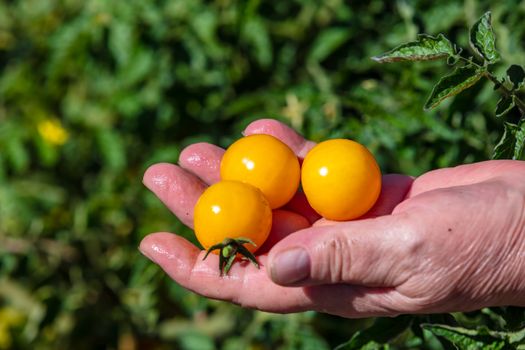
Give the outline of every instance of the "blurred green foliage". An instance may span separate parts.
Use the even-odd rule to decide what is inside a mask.
[[[156,162],[176,162],[181,149],[195,141],[208,141],[227,147],[250,121],[266,116],[283,120],[314,140],[345,136],[365,143],[376,155],[384,171],[418,175],[426,170],[489,158],[503,127],[492,115],[498,99],[489,84],[480,84],[433,112],[423,112],[422,106],[435,81],[448,69],[440,62],[413,64],[379,65],[368,58],[413,38],[419,33],[446,33],[449,38],[467,47],[467,28],[490,6],[503,68],[513,63],[524,65],[525,5],[524,1],[392,1],[346,2],[342,0],[247,1],[153,0],[5,0],[0,2],[0,349],[96,349],[324,349],[336,346],[371,324],[372,320],[347,320],[316,313],[271,315],[205,299],[182,289],[138,253],[137,245],[148,232],[167,230],[194,238],[140,182],[145,168]],[[372,344],[367,348],[407,348],[440,349],[444,347],[427,332],[413,326],[387,345]],[[491,312],[455,316],[459,324],[494,324],[498,318]],[[439,320],[448,316],[421,316],[416,323]]]

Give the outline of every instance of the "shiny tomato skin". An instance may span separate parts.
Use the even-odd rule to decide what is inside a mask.
[[[297,157],[287,145],[273,136],[264,134],[245,136],[233,143],[226,151],[221,161],[221,179],[239,181],[248,183],[260,189],[268,200],[272,209],[278,208],[289,202],[296,192],[300,182],[300,165]]]
[[[354,141],[346,139],[335,139],[322,142],[310,150],[303,161],[301,175],[302,187],[309,203],[320,215],[331,220],[344,221],[358,218],[370,210],[377,200],[381,191],[381,171],[374,157],[366,147]]]
[[[264,243],[268,236],[272,225],[272,212],[268,202],[260,190],[253,186],[245,183],[234,181],[221,181],[208,187],[200,197],[194,209],[194,230],[197,238],[205,250],[216,244],[223,242],[227,238],[235,239],[241,237],[251,239],[256,245],[246,244],[245,246],[249,251],[254,252]]]

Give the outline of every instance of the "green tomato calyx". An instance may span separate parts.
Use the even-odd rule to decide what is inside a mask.
[[[249,260],[259,269],[259,264],[254,255],[243,245],[248,244],[255,246],[257,245],[251,240],[243,237],[240,237],[235,239],[231,238],[226,238],[220,243],[214,245],[209,248],[203,258],[204,261],[212,251],[219,249],[219,268],[221,276],[227,275],[233,264],[236,258],[237,254],[241,255],[245,258]]]

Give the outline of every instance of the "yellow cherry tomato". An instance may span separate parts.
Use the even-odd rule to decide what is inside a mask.
[[[302,187],[309,203],[319,214],[328,219],[341,221],[355,219],[366,213],[376,202],[381,190],[381,173],[378,165],[373,155],[362,144],[346,139],[335,139],[322,142],[315,146],[306,156],[302,165]]]
[[[244,246],[252,253],[263,244],[267,238],[272,224],[272,212],[266,199],[260,190],[248,184],[235,181],[221,181],[208,187],[200,197],[194,209],[194,230],[197,238],[204,249],[208,250],[211,246],[222,243],[227,238],[233,239],[246,238],[251,240],[256,245],[248,244]]]
[[[288,146],[273,136],[261,134],[241,138],[231,145],[226,151],[222,159],[220,172],[222,180],[234,180],[248,183],[260,189],[268,200],[272,209],[280,207],[287,203],[296,193],[300,180],[300,166],[296,155]]]

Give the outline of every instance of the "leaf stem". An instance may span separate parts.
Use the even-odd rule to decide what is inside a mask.
[[[522,118],[525,118],[525,102],[520,99],[514,92],[506,87],[503,82],[499,80],[499,79],[486,69],[486,67],[478,64],[472,60],[459,55],[455,58],[462,60],[468,64],[472,64],[478,68],[485,68],[483,75],[493,83],[494,83],[500,93],[501,93],[508,98],[513,99],[516,106],[519,110]]]
[[[477,63],[471,59],[466,58],[458,54],[458,55],[454,57],[457,58],[459,60],[461,60],[468,64],[470,64],[476,66],[478,68],[483,68],[485,67]]]
[[[497,86],[499,91],[507,97],[513,99],[513,100],[520,111],[522,118],[525,118],[525,102],[518,98],[515,93],[511,90],[510,90],[500,81],[494,75],[487,71],[485,71],[484,76],[488,78],[491,81]]]

